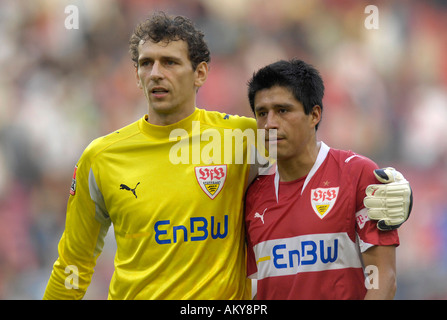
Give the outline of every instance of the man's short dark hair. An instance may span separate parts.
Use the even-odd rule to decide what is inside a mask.
[[[193,71],[195,70],[199,63],[204,62],[210,63],[210,52],[204,38],[203,32],[197,29],[191,20],[182,16],[178,16],[172,17],[167,15],[163,12],[157,12],[151,17],[137,25],[129,41],[131,58],[137,68],[138,64],[138,58],[139,54],[138,49],[141,40],[147,41],[148,40],[157,43],[161,41],[168,43],[172,41],[182,40],[187,42],[189,58],[192,64]]]
[[[275,86],[286,87],[291,91],[296,100],[303,105],[305,114],[309,115],[315,105],[319,105],[323,113],[323,105],[322,101],[324,94],[324,83],[318,71],[312,66],[301,60],[295,59],[287,61],[281,60],[266,66],[255,72],[253,76],[248,83],[248,95],[250,106],[254,113],[254,102],[256,93],[261,90],[265,89],[269,89]],[[317,130],[319,124],[314,128]]]

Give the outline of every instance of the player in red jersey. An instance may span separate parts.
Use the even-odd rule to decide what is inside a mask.
[[[394,297],[396,285],[395,249],[399,244],[397,230],[383,231],[378,229],[375,221],[370,220],[364,204],[365,192],[368,186],[378,183],[374,171],[379,176],[394,177],[398,180],[404,178],[393,169],[379,170],[377,165],[369,159],[349,151],[336,150],[317,140],[316,133],[322,117],[324,84],[317,70],[300,60],[277,62],[260,69],[249,82],[249,100],[256,117],[258,128],[264,128],[271,133],[276,131],[276,135],[266,135],[266,143],[276,146],[277,164],[274,174],[258,177],[248,190],[246,197],[246,211],[245,215],[248,247],[247,275],[257,280],[257,299],[390,299]],[[396,198],[396,211],[411,209],[411,190]],[[372,185],[367,193],[374,194],[378,189]],[[383,221],[378,227],[389,229]],[[365,282],[365,271],[368,275]]]

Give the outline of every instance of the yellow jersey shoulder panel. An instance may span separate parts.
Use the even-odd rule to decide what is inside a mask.
[[[81,156],[80,160],[87,160],[92,161],[96,156],[107,148],[115,143],[118,143],[133,136],[141,133],[139,129],[138,124],[140,120],[113,132],[101,137],[94,139],[86,148]]]
[[[202,110],[201,116],[201,120],[205,123],[211,125],[216,125],[221,126],[225,128],[230,128],[239,129],[243,130],[250,129],[256,130],[256,120],[252,118],[235,115],[231,115],[215,111],[208,111],[201,109],[198,110]]]

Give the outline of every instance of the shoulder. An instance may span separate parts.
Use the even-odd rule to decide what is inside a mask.
[[[377,164],[374,161],[367,157],[349,150],[343,150],[335,149],[331,148],[329,154],[338,164],[340,168],[351,171],[362,170],[365,168],[374,168],[374,169],[378,168]]]
[[[253,118],[235,115],[231,115],[223,113],[216,111],[208,111],[203,109],[199,109],[201,112],[201,120],[205,123],[215,126],[234,129],[239,129],[243,130],[250,129],[256,130],[256,120]]]
[[[275,174],[273,172],[273,174],[257,176],[253,181],[248,187],[248,189],[246,193],[246,200],[247,204],[251,204],[251,203],[255,202],[258,197],[262,197],[265,193],[269,192],[270,189],[274,189],[274,178]]]
[[[98,138],[94,139],[86,148],[80,158],[80,162],[90,162],[94,160],[100,153],[112,146],[116,144],[126,140],[135,135],[140,133],[138,122],[137,121],[120,129]]]
[[[355,185],[359,184],[361,185],[366,184],[377,183],[374,175],[374,170],[379,168],[377,164],[374,161],[367,157],[349,150],[345,150],[331,149],[329,154],[332,159],[336,162],[343,177]]]

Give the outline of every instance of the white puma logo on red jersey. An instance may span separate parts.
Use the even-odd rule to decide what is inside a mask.
[[[356,154],[354,155],[353,155],[349,157],[345,160],[345,163],[347,163],[352,159],[356,157],[358,157],[364,159],[364,157]]]
[[[267,209],[266,207],[265,210],[264,210],[262,215],[257,212],[255,213],[254,218],[260,218],[263,224],[264,224],[264,215]]]

